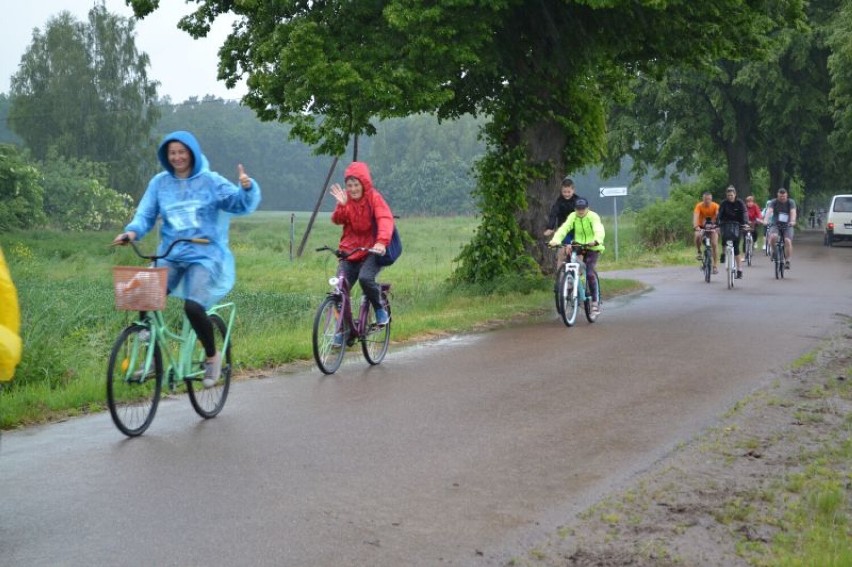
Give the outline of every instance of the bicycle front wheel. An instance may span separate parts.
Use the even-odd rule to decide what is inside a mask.
[[[780,248],[776,246],[775,251],[773,255],[775,276],[779,280],[782,276],[783,264],[783,260]]]
[[[141,435],[150,425],[156,412],[161,391],[163,374],[163,364],[160,350],[147,326],[135,324],[124,329],[115,342],[110,355],[107,376],[107,402],[113,422],[120,431],[130,437]]]
[[[570,327],[575,324],[579,305],[577,294],[575,278],[573,273],[566,273],[560,289],[560,299],[561,309],[560,314],[563,321],[566,326]]]
[[[214,328],[214,335],[217,352],[221,353],[222,359],[221,373],[212,387],[205,387],[200,379],[190,379],[186,380],[187,391],[192,405],[197,414],[206,419],[214,417],[221,411],[225,404],[229,391],[232,373],[232,357],[231,340],[228,344],[227,348],[223,348],[224,343],[227,332],[227,326],[222,318],[216,314],[209,316]],[[207,357],[206,352],[201,342],[196,339],[196,345],[193,352],[192,368],[202,370]]]
[[[589,323],[594,323],[597,319],[600,313],[601,306],[600,296],[601,286],[601,282],[596,271],[592,272],[596,281],[596,291],[593,297],[590,298],[591,293],[587,289],[587,296],[584,302],[584,309],[586,318]],[[597,302],[598,310],[593,310],[592,301]],[[587,273],[587,282],[589,277],[589,273]]]
[[[321,304],[316,313],[313,327],[312,342],[314,358],[320,370],[326,374],[333,374],[341,365],[345,351],[348,335],[343,326],[340,299],[328,296]]]
[[[733,255],[733,249],[728,247],[726,254],[727,254],[726,259],[727,285],[728,289],[733,289],[736,270],[736,261]]]
[[[709,248],[705,248],[704,253],[703,263],[703,267],[705,282],[710,283],[711,279],[712,267],[712,262],[711,253]]]
[[[375,321],[375,311],[368,301],[366,307],[368,311],[366,320],[367,324],[367,328],[364,333],[361,340],[362,351],[365,358],[369,364],[376,365],[380,363],[386,355],[388,349],[390,338],[390,333],[392,321],[383,326],[378,326]],[[390,304],[386,302],[385,304],[389,317],[391,314]]]
[[[746,246],[745,255],[745,260],[747,265],[750,266],[752,265],[753,248],[754,244],[753,238],[751,237],[749,232],[749,235],[747,236],[745,246]]]

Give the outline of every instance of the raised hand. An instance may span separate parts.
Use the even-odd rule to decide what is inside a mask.
[[[241,162],[238,166],[238,178],[241,185],[243,189],[250,189],[252,184],[251,179],[246,172]]]
[[[344,205],[348,202],[348,196],[346,192],[339,184],[335,183],[330,188],[330,192],[331,194],[339,204]]]

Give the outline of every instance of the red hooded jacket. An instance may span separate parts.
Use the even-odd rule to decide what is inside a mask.
[[[394,227],[393,215],[385,200],[373,185],[369,169],[366,163],[360,162],[353,162],[345,169],[344,178],[353,177],[357,178],[363,186],[363,197],[357,201],[349,197],[345,205],[337,204],[331,218],[334,224],[343,225],[343,231],[339,245],[340,250],[348,251],[358,247],[371,247],[378,242],[387,247],[391,240]],[[348,261],[361,261],[366,258],[367,252],[361,251],[349,256]]]

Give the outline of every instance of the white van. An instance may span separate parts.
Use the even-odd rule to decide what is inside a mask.
[[[852,194],[846,194],[833,196],[827,215],[824,241],[826,245],[831,246],[834,242],[843,241],[852,241]]]

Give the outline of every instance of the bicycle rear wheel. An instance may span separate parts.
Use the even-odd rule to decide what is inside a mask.
[[[145,325],[134,324],[124,329],[115,342],[110,355],[107,376],[107,402],[113,422],[120,431],[130,437],[141,435],[151,424],[157,409],[162,385],[163,371],[162,356],[158,345],[152,339],[150,329]],[[152,354],[152,361],[146,372],[145,365],[149,354]]]
[[[368,363],[372,365],[376,365],[382,362],[388,350],[392,320],[382,327],[378,326],[375,321],[375,311],[368,301],[365,308],[368,309],[366,321],[368,325],[361,339],[361,345],[363,354]],[[389,303],[385,300],[385,307],[390,317],[391,313],[391,308]]]
[[[601,282],[596,271],[593,272],[596,282],[596,291],[593,297],[589,298],[589,292],[584,302],[584,309],[587,320],[590,323],[594,323],[597,319],[600,313],[600,310],[602,306],[600,298]],[[598,311],[594,311],[592,308],[592,301],[597,302],[598,307]],[[587,272],[587,282],[589,275]]]
[[[343,324],[340,299],[329,296],[322,302],[317,311],[313,325],[312,342],[314,358],[320,370],[326,374],[332,374],[341,366],[348,338],[348,333]]]
[[[554,296],[557,314],[558,313],[561,317],[563,312],[560,291],[562,287],[565,275],[565,266],[563,263],[558,269],[556,274],[556,278],[554,286]]]
[[[214,334],[217,352],[221,352],[222,358],[221,372],[213,387],[204,387],[200,378],[187,379],[186,384],[191,404],[198,415],[207,419],[215,417],[222,409],[228,396],[232,373],[232,357],[231,340],[226,348],[222,349],[227,332],[227,326],[222,318],[216,314],[209,316],[214,328]],[[193,353],[192,368],[203,370],[206,359],[206,352],[200,341],[197,341]]]
[[[570,273],[566,273],[560,288],[560,299],[561,309],[560,314],[563,321],[566,326],[570,327],[574,325],[576,321],[577,314],[579,307],[579,303],[575,287],[575,283],[574,274]]]

